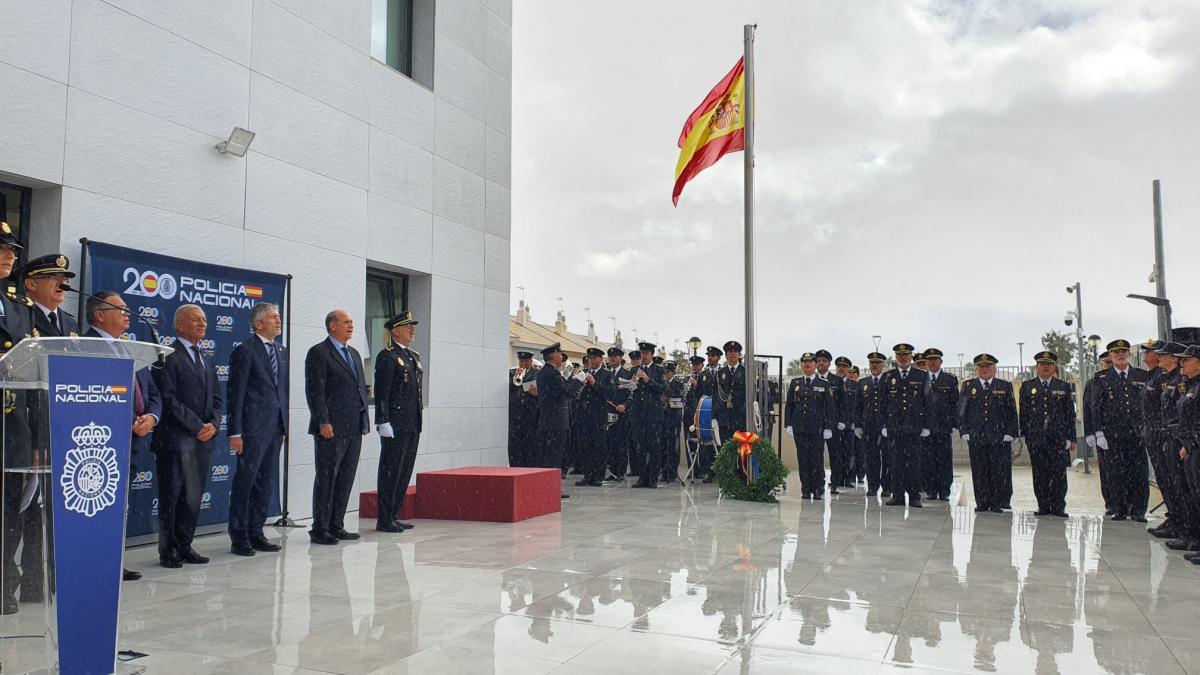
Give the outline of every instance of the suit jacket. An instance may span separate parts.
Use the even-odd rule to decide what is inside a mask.
[[[902,377],[900,368],[893,369],[884,374],[880,384],[886,389],[885,408],[885,425],[891,434],[905,433],[914,434],[929,428],[926,417],[927,399],[925,395],[925,388],[928,381],[927,373],[910,366],[907,378]]]
[[[275,352],[278,365],[278,375],[273,374],[266,346],[258,335],[254,334],[235,348],[231,356],[229,378],[227,384],[227,432],[229,436],[241,435],[245,437],[267,439],[286,434],[288,429],[288,400],[289,384],[288,355],[282,346],[275,342]]]
[[[164,367],[153,372],[162,398],[163,415],[153,435],[152,448],[155,453],[173,452],[185,447],[196,445],[206,450],[212,450],[213,439],[203,442],[196,440],[195,436],[207,422],[219,427],[222,408],[222,398],[216,374],[214,360],[210,357],[203,357],[203,369],[199,368],[182,343],[177,340],[174,344],[174,351],[166,357]]]
[[[568,432],[570,427],[569,405],[580,388],[580,383],[575,379],[566,380],[557,369],[548,365],[539,370],[536,381],[538,392],[537,399],[539,408],[538,425],[538,432]]]
[[[957,406],[959,395],[959,383],[957,378],[943,370],[934,375],[930,374],[927,389],[927,426],[933,434],[949,434],[957,425]]]
[[[319,427],[323,424],[332,424],[334,436],[369,433],[368,396],[361,356],[353,347],[348,347],[355,366],[352,370],[329,337],[309,348],[305,361],[305,392],[310,415],[308,433],[319,436]]]
[[[791,426],[796,433],[819,433],[825,430],[834,430],[838,420],[836,416],[836,391],[829,381],[816,377],[809,384],[807,376],[800,376],[791,381],[785,407],[785,426]]]
[[[961,435],[970,435],[970,442],[988,444],[995,444],[1003,442],[1003,436],[1008,435],[1014,438],[1020,435],[1017,411],[1013,388],[1010,382],[996,378],[991,379],[990,392],[977,377],[963,382],[959,405],[959,419],[958,428]]]
[[[51,324],[47,316],[38,305],[34,305],[30,310],[33,317],[34,325],[37,329],[40,337],[65,337],[78,335],[79,328],[77,319],[60,307],[56,310],[59,318],[60,329],[55,329]]]
[[[162,398],[157,385],[151,374],[152,367],[146,367],[134,373],[135,382],[142,392],[144,409],[141,414],[149,414],[153,416],[161,423],[162,417]],[[132,435],[131,444],[131,463],[135,457],[134,453],[145,450],[150,450],[154,432],[145,436]],[[93,328],[89,328],[83,336],[87,337],[105,337]],[[136,400],[131,408],[133,419],[137,419]]]
[[[1069,384],[1059,378],[1050,378],[1048,386],[1044,387],[1039,377],[1023,382],[1020,388],[1019,409],[1020,432],[1030,444],[1048,444],[1057,449],[1063,449],[1066,441],[1075,439],[1075,428],[1076,416],[1074,397]]]
[[[378,353],[375,363],[374,393],[375,397],[375,424],[391,423],[394,432],[420,432],[422,428],[422,401],[423,369],[418,352],[398,345],[390,345]]]
[[[1108,439],[1118,438],[1125,441],[1140,440],[1143,427],[1143,400],[1149,377],[1145,370],[1128,366],[1128,379],[1123,379],[1114,367],[1098,373],[1092,385],[1095,389],[1091,403],[1094,427],[1097,432],[1103,432]]]

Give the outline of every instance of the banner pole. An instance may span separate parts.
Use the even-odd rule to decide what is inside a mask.
[[[285,434],[283,446],[283,459],[281,493],[281,516],[273,525],[277,527],[302,527],[290,518],[288,509],[290,478],[290,443],[292,435],[289,428]],[[284,346],[287,351],[289,370],[291,365],[291,358],[290,341],[292,326],[292,287],[293,275],[287,273],[285,288],[285,323]],[[290,388],[290,372],[287,380]],[[291,402],[289,392],[289,408]]]
[[[754,281],[753,210],[754,184],[753,177],[754,157],[754,42],[756,25],[747,23],[744,27],[744,100],[742,104],[744,119],[744,275],[745,301],[745,402],[746,408],[745,431],[756,432],[754,408],[757,400],[754,324]]]
[[[81,246],[81,252],[79,270],[80,287],[90,294],[93,290],[89,288],[87,272],[88,252],[88,239],[86,237],[78,239]],[[85,295],[77,293],[77,322],[79,325],[81,334],[87,330],[90,326],[90,317],[85,317],[86,307]]]

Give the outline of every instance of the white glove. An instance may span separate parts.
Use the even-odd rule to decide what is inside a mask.
[[[394,433],[390,422],[381,424],[377,425],[377,430],[380,436],[384,438],[394,438]]]
[[[1085,442],[1088,447],[1094,449],[1096,446],[1096,439],[1094,435],[1085,435]]]
[[[1099,448],[1107,450],[1109,447],[1107,440],[1103,432],[1097,432],[1095,436],[1096,444]]]
[[[927,437],[931,434],[929,429],[922,429],[920,433],[920,437],[922,438]]]
[[[1064,449],[1069,450],[1070,450],[1071,446],[1071,441],[1069,440],[1065,440],[1064,443]]]
[[[788,427],[785,427],[788,434],[792,434],[793,432],[793,428],[790,426],[786,426]]]
[[[1012,442],[1014,439],[1011,435],[1005,434],[1003,437],[1003,442]]]
[[[961,437],[964,442],[969,442],[970,440],[970,435],[968,434],[961,434]]]
[[[839,422],[837,425],[837,429],[840,431],[845,430],[846,426],[844,422]]]
[[[861,439],[863,438],[863,430],[860,428],[856,428],[854,431],[856,438]]]
[[[822,435],[823,435],[823,439],[828,440],[832,438],[832,430],[828,429],[824,429]]]
[[[881,434],[884,438],[888,437],[887,427],[885,427],[881,429]]]

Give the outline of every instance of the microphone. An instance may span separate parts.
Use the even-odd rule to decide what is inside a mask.
[[[110,308],[119,310],[138,320],[148,328],[155,343],[161,345],[161,337],[155,326],[143,317],[135,315],[128,307],[124,307],[118,306],[99,297],[85,292],[71,286],[65,283],[59,283],[59,289],[65,292],[74,292],[87,298],[95,300],[105,305]],[[165,356],[160,353],[155,367],[161,368],[165,366]],[[90,325],[90,317],[88,319]]]

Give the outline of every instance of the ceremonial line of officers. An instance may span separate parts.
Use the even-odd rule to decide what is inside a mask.
[[[559,342],[541,351],[544,366],[534,364],[532,352],[518,351],[518,366],[509,370],[509,449],[511,466],[559,468],[565,472],[573,468],[582,475],[576,486],[600,486],[604,480],[623,481],[628,474],[640,478],[633,487],[652,488],[678,479],[680,432],[685,421],[692,427],[701,397],[708,396],[713,402],[713,414],[722,429],[736,429],[745,424],[745,369],[741,362],[742,345],[730,340],[722,348],[707,347],[707,357],[692,356],[689,374],[676,374],[677,364],[655,355],[656,344],[641,341],[627,356],[621,348],[588,348],[585,363],[573,368],[567,364]],[[697,458],[696,475],[711,483],[715,448],[689,435],[688,446]]]

